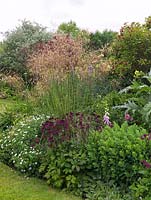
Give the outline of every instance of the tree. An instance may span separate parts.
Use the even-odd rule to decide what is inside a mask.
[[[96,50],[102,48],[106,45],[108,45],[112,42],[115,37],[116,37],[117,33],[110,30],[105,30],[102,32],[96,31],[95,33],[91,33],[90,36],[89,48],[93,50]]]
[[[40,25],[36,23],[32,23],[29,21],[24,20],[21,24],[13,30],[5,33],[5,38],[3,42],[3,51],[0,56],[0,68],[2,71],[13,72],[20,74],[23,79],[27,81],[28,75],[27,77],[28,72],[26,66],[26,62],[29,54],[32,52],[34,44],[38,43],[39,42],[44,42],[48,41],[51,37],[51,34],[47,32],[46,28],[45,28]]]
[[[89,41],[89,37],[90,35],[88,31],[83,29],[80,29],[75,22],[71,21],[67,23],[64,23],[60,24],[58,28],[57,33],[66,34],[70,35],[72,37],[78,39],[76,38],[81,38],[83,42],[85,48],[86,46],[87,48],[87,45]]]
[[[79,34],[81,30],[77,27],[76,23],[72,21],[71,21],[67,23],[63,23],[59,25],[57,32],[60,33],[68,34],[72,36],[73,37],[78,37]]]

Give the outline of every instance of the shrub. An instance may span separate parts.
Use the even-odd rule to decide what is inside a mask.
[[[0,87],[1,93],[6,97],[4,98],[10,97],[14,97],[14,98],[20,95],[21,97],[21,92],[25,89],[24,85],[24,81],[18,76],[16,74],[10,75],[12,74],[6,74],[8,75],[1,73],[0,76]]]
[[[150,187],[151,189],[151,179],[150,170],[148,173],[143,176],[143,178],[140,178],[137,183],[132,184],[130,188],[132,192],[132,195],[134,199],[139,199],[137,198],[142,199],[149,200],[151,196]]]
[[[94,143],[92,149],[89,148],[89,153],[88,155],[86,146],[82,143],[78,143],[72,140],[63,143],[55,149],[50,149],[47,154],[43,161],[42,165],[40,167],[40,171],[44,176],[47,180],[47,182],[55,187],[62,188],[66,188],[74,193],[75,195],[83,197],[84,199],[95,200],[102,200],[106,198],[124,199],[118,190],[118,189],[112,187],[108,184],[104,184],[100,179],[95,163],[97,162],[96,158],[97,154]],[[91,155],[96,156],[91,158]],[[92,141],[96,141],[97,138]]]
[[[130,188],[132,192],[133,198],[142,198],[146,200],[149,200],[151,195],[150,189],[151,187],[151,157],[151,133],[147,134],[142,135],[142,137],[140,138],[146,142],[146,146],[148,150],[147,152],[148,158],[147,160],[143,160],[141,161],[142,165],[142,167],[141,171],[142,177],[139,178],[137,182],[132,184],[130,187]]]
[[[48,181],[48,183],[53,185],[54,186],[60,188],[65,187],[76,187],[77,185],[77,177],[74,175],[79,173],[84,167],[86,163],[86,155],[84,151],[83,145],[78,145],[72,141],[65,142],[60,145],[56,146],[58,147],[54,149],[49,149],[49,150],[46,156],[43,160],[42,164],[40,167],[40,171]]]
[[[144,130],[136,125],[132,125],[130,126],[125,122],[121,127],[116,124],[115,123],[113,128],[107,127],[106,127],[100,135],[99,142],[98,140],[99,144],[98,150],[99,148],[100,166],[100,171],[102,179],[107,180],[113,180],[113,182],[121,187],[124,186],[128,186],[132,183],[136,181],[141,175],[139,171],[141,166],[141,162],[140,161],[144,159],[148,154],[147,153],[146,143],[140,139],[141,135],[147,131],[145,130]]]
[[[77,143],[72,140],[63,143],[55,149],[50,149],[44,159],[40,167],[40,173],[47,179],[47,183],[55,187],[60,188],[66,188],[74,193],[75,195],[83,197],[84,199],[93,200],[102,200],[108,197],[118,199],[126,199],[123,194],[122,196],[117,188],[113,188],[113,183],[112,186],[107,183],[106,184],[100,180],[100,175],[96,169],[97,165],[94,164],[97,163],[97,149],[89,147],[89,155],[87,152],[87,148],[81,143]],[[96,142],[95,138],[92,142]],[[93,147],[96,147],[94,143],[93,143]],[[96,157],[90,157],[94,155]]]
[[[135,70],[139,70],[145,72],[145,73],[150,71],[149,70],[151,65],[150,53],[151,49],[151,31],[147,28],[147,24],[142,24],[132,22],[130,25],[126,24],[122,27],[119,34],[117,38],[114,42],[112,47],[113,57],[114,59],[113,70],[116,74],[121,80],[121,84],[122,86],[126,86],[130,83],[133,78],[133,73],[134,75]]]
[[[13,30],[9,32],[5,33],[5,37],[3,43],[3,50],[0,56],[0,69],[4,71],[5,72],[15,72],[21,76],[27,85],[30,81],[28,80],[29,76],[28,71],[26,67],[26,62],[29,55],[33,50],[33,45],[39,42],[46,41],[47,41],[51,38],[51,34],[47,32],[45,28],[40,25],[36,23],[32,23],[28,21],[24,20],[21,24]]]

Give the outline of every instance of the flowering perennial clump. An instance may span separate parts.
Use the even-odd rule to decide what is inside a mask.
[[[98,130],[102,130],[101,121],[100,116],[95,114],[87,115],[83,114],[85,113],[78,112],[76,113],[70,112],[65,115],[65,117],[61,118],[54,118],[52,117],[43,123],[41,127],[41,138],[38,138],[35,140],[40,141],[45,141],[51,146],[55,145],[59,142],[60,142],[71,139],[72,138],[76,138],[80,140],[85,140],[90,129]]]
[[[24,173],[33,174],[37,172],[40,161],[41,156],[42,158],[42,153],[41,146],[39,145],[33,145],[33,141],[35,141],[38,136],[39,132],[39,128],[41,124],[47,117],[43,115],[39,116],[33,116],[27,117],[17,123],[11,130],[7,132],[3,132],[1,135],[0,144],[0,149],[1,153],[0,157],[4,162],[12,164],[15,168]]]

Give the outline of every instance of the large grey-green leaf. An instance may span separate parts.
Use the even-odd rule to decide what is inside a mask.
[[[144,121],[149,122],[149,118],[151,114],[151,102],[148,103],[143,107],[142,112],[142,117],[146,120]]]
[[[122,109],[122,108],[126,109],[126,112],[131,111],[134,113],[136,112],[137,109],[138,111],[139,107],[136,103],[132,101],[128,101],[128,102],[122,105],[112,107],[114,108],[112,109]]]

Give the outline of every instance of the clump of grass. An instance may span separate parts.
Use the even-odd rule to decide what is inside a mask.
[[[52,79],[49,84],[49,86],[41,95],[36,102],[35,108],[37,113],[43,113],[49,115],[53,115],[58,117],[63,116],[67,113],[72,112],[78,112],[82,111],[84,112],[87,108],[93,101],[94,96],[93,95],[93,85],[90,80],[86,79],[85,80],[81,80],[77,75],[73,74],[69,74],[64,80],[60,80]]]

